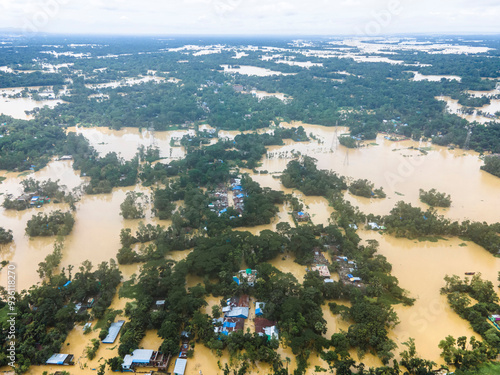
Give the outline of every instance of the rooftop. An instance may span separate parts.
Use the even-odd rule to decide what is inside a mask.
[[[58,354],[53,354],[46,362],[46,364],[62,365],[71,363],[72,361],[74,356],[71,354],[66,354],[56,353]]]
[[[121,329],[125,322],[124,320],[119,320],[118,322],[112,323],[108,331],[108,334],[102,342],[103,343],[107,343],[111,344],[114,343]]]

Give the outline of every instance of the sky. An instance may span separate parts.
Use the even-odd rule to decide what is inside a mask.
[[[418,33],[443,33],[463,34],[500,33],[500,0],[301,0],[108,0],[0,0],[0,28],[28,32],[78,34],[121,34],[130,35],[215,34],[278,35],[349,35],[370,36],[387,34]]]

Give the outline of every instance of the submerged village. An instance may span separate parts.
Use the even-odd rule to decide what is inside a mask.
[[[500,77],[497,39],[472,40],[431,38],[294,40],[224,40],[219,44],[187,38],[89,41],[23,40],[5,36],[0,47],[13,47],[0,64],[0,341],[0,373],[46,375],[134,373],[187,375],[246,374],[489,375],[499,371],[500,335],[499,281],[500,277],[500,171]]]

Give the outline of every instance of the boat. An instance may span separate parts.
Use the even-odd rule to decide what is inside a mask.
[[[475,272],[465,272],[465,275],[475,275]]]

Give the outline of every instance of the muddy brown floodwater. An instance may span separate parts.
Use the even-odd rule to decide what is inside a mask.
[[[338,135],[347,132],[347,128],[310,125],[301,123],[283,124],[287,127],[300,125],[316,138],[306,143],[285,142],[283,146],[271,146],[257,171],[269,171],[266,175],[242,169],[262,185],[293,194],[304,204],[304,210],[310,213],[314,223],[327,225],[333,210],[324,197],[307,197],[297,190],[284,188],[278,178],[288,162],[298,155],[308,155],[318,160],[318,168],[332,170],[351,179],[367,178],[387,193],[386,199],[370,199],[355,197],[346,192],[344,197],[366,213],[387,214],[400,199],[425,209],[426,205],[419,201],[418,194],[420,188],[427,190],[433,188],[452,195],[451,208],[439,209],[439,213],[454,220],[500,221],[500,212],[495,208],[500,206],[500,179],[480,170],[482,162],[477,153],[432,145],[426,141],[418,142],[409,140],[398,142],[389,141],[380,133],[375,141],[364,142],[364,147],[349,150],[338,144]],[[418,352],[424,357],[442,363],[437,345],[446,335],[474,335],[469,324],[450,310],[444,297],[439,294],[445,275],[481,272],[483,277],[495,283],[500,269],[500,261],[477,245],[454,238],[437,242],[416,242],[360,229],[362,240],[375,239],[380,243],[380,251],[393,266],[393,274],[417,301],[413,307],[395,306],[401,322],[390,334],[400,347],[394,353],[401,352],[401,343],[411,337],[415,338]],[[95,265],[115,257],[120,246],[118,233],[124,228],[136,229],[140,220],[124,220],[120,215],[120,206],[128,191],[134,190],[149,194],[151,189],[139,186],[124,188],[115,188],[111,194],[85,195],[77,205],[74,230],[66,237],[61,266],[73,265],[77,267],[87,258]],[[39,263],[52,251],[55,237],[28,239],[24,232],[26,224],[33,214],[58,209],[69,210],[65,204],[49,204],[43,207],[19,212],[0,209],[1,226],[13,230],[14,243],[0,247],[0,259],[17,264],[18,290],[26,289],[40,281],[36,272]],[[105,128],[71,128],[67,130],[83,134],[101,154],[113,151],[128,160],[133,158],[139,145],[159,147],[164,162],[185,157],[183,148],[169,146],[171,139],[182,137],[188,130],[163,132],[132,128],[113,130]],[[54,161],[39,172],[27,174],[0,172],[6,179],[0,185],[0,193],[17,195],[21,192],[20,181],[30,176],[40,179],[59,179],[71,189],[87,181],[73,170],[69,161]],[[74,354],[80,363],[68,369],[72,374],[87,374],[108,358],[116,355],[117,345],[102,345],[93,361],[84,360],[83,353],[91,338],[97,337],[98,330],[83,336],[82,326],[75,326],[60,351]],[[217,362],[228,362],[227,352],[220,358],[199,343],[195,348],[194,357],[188,360],[186,374],[221,374]],[[306,272],[305,267],[295,263],[291,254],[284,254],[270,262],[284,272],[291,272],[301,282]],[[288,205],[279,206],[279,212],[269,225],[238,229],[256,234],[265,229],[275,230],[277,223],[283,221],[293,225]],[[322,308],[328,324],[325,337],[348,328],[349,323],[332,314],[326,303]],[[161,342],[155,332],[149,331],[140,346],[156,349]],[[125,280],[140,272],[140,265],[120,266]],[[308,374],[314,374],[314,366],[328,367],[318,356],[311,356]],[[295,359],[289,348],[280,347],[279,352],[290,359],[289,368],[296,368]],[[40,375],[58,369],[35,365],[28,373]],[[191,250],[169,254],[168,258],[178,261],[185,258]],[[115,297],[111,306],[116,309],[124,309],[127,300]],[[148,214],[144,222],[168,226],[170,221],[160,221]],[[267,374],[269,367],[261,364],[252,369],[252,374]],[[362,361],[371,366],[382,365],[376,357],[366,356]],[[202,282],[200,277],[189,276],[186,287]],[[233,138],[238,132],[220,131],[219,137]],[[210,296],[205,312],[209,312],[218,299]],[[0,281],[3,285],[7,278],[2,270]],[[244,327],[254,327],[250,319]]]
[[[20,93],[25,88],[0,88],[0,114],[8,115],[18,119],[27,120],[32,118],[32,116],[25,113],[25,111],[30,111],[36,108],[43,108],[44,106],[48,106],[52,108],[63,101],[59,99],[54,99],[50,100],[46,99],[37,101],[31,97],[11,98],[7,96]],[[38,87],[28,87],[28,89],[38,89],[41,87],[37,86]]]

